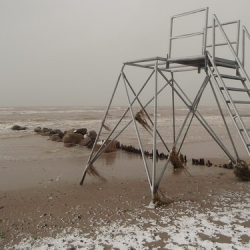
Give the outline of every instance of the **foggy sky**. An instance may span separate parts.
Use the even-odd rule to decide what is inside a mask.
[[[250,30],[249,0],[211,0],[207,1],[201,0],[125,0],[8,0],[0,0],[0,107],[9,106],[89,106],[106,105],[110,98],[123,62],[144,58],[159,56],[166,57],[168,50],[168,41],[170,29],[170,17],[177,14],[209,6],[209,21],[212,14],[216,14],[220,21],[224,22],[239,19]],[[120,105],[126,104],[121,100]]]

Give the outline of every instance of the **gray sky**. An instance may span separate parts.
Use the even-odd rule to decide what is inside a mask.
[[[221,22],[241,19],[242,23],[250,30],[250,0],[185,0],[177,0],[173,1],[165,0],[70,0],[0,0],[0,82],[1,86],[0,97],[0,106],[58,106],[62,105],[85,106],[105,105],[108,103],[123,62],[132,60],[157,56],[165,57],[168,52],[168,42],[171,16],[188,11],[205,7],[209,7],[209,17],[211,21],[211,15],[216,14]]]

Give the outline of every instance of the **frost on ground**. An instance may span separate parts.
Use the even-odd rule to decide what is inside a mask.
[[[125,223],[123,220],[117,220],[107,225],[101,225],[97,227],[90,233],[84,233],[79,229],[68,228],[54,238],[47,237],[35,239],[28,235],[18,244],[13,246],[5,246],[5,249],[90,249],[189,249],[250,249],[250,195],[242,192],[225,192],[221,195],[215,198],[213,204],[209,208],[201,205],[195,202],[179,202],[176,210],[176,204],[171,204],[166,208],[156,209],[154,213],[158,215],[157,219],[153,219],[143,215],[143,212],[149,208],[141,208],[130,213]]]

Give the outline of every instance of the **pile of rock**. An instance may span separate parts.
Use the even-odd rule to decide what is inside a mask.
[[[86,131],[88,130],[86,128],[74,129],[62,132],[60,129],[53,129],[37,127],[33,130],[38,134],[44,136],[49,136],[49,139],[53,141],[59,142],[63,142],[65,147],[73,147],[77,145],[84,146],[89,147],[87,148],[92,148],[97,136],[97,134],[95,130]],[[120,149],[129,152],[139,154],[141,154],[141,150],[137,149],[132,146],[126,146],[115,140],[115,141],[111,142],[111,140],[107,140],[107,141],[102,140],[98,142],[97,141],[96,147],[97,151],[104,143],[105,148],[108,144],[109,146],[105,149],[105,153],[117,151],[115,150]],[[163,153],[159,154],[157,149],[156,153],[157,153],[156,157],[162,159],[166,159],[169,157]],[[149,151],[144,151],[145,156],[150,156],[151,158],[153,154],[148,152]]]
[[[89,131],[85,128],[76,129],[72,129],[67,131],[62,132],[60,129],[53,129],[37,127],[33,130],[38,134],[43,136],[47,136],[51,137],[49,139],[53,141],[59,142],[63,142],[65,147],[73,147],[77,145],[86,146],[90,149],[93,145],[97,136],[97,134],[95,130],[91,130]]]

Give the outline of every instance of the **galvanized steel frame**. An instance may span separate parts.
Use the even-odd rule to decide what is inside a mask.
[[[234,21],[221,24],[215,14],[212,19],[212,25],[208,27],[208,8],[203,8],[171,17],[169,48],[169,53],[167,58],[161,57],[156,57],[130,61],[124,63],[115,86],[111,99],[109,103],[102,121],[101,126],[84,171],[81,183],[82,184],[86,175],[89,166],[110,146],[112,142],[116,140],[123,131],[133,122],[140,149],[142,153],[142,157],[153,200],[167,167],[169,163],[169,158],[167,159],[163,168],[157,180],[156,167],[156,144],[157,146],[156,138],[158,135],[168,152],[170,151],[163,139],[157,128],[158,96],[167,86],[171,86],[172,92],[173,142],[172,147],[176,147],[180,140],[182,134],[184,133],[178,150],[180,151],[184,142],[194,117],[198,118],[197,119],[232,162],[236,163],[239,156],[220,104],[213,83],[223,99],[220,89],[214,77],[214,73],[219,74],[216,67],[216,47],[227,45],[230,49],[243,74],[249,82],[249,78],[244,68],[245,58],[245,34],[250,41],[250,35],[244,25],[243,30],[242,51],[242,63],[238,57],[240,28],[240,21]],[[205,88],[210,85],[233,148],[237,159],[233,157],[227,148],[222,142],[217,135],[198,110],[198,106]],[[106,139],[111,141],[106,146],[103,144],[94,155],[94,150],[101,134],[102,129],[105,122],[119,83],[122,79],[124,85],[128,102],[128,107]],[[133,107],[134,102],[137,101],[147,116],[153,128],[153,153],[152,172],[150,175],[149,167],[145,157],[143,145],[135,118]],[[192,70],[198,70],[199,74],[202,68],[205,72],[205,78],[199,89],[193,102],[189,98],[174,78],[174,73]],[[178,36],[173,36],[173,23],[174,19],[184,16],[193,14],[205,11],[204,26],[203,31],[190,34],[186,34]],[[201,55],[182,58],[174,58],[171,51],[173,39],[174,40],[199,35],[203,35]],[[137,94],[128,80],[124,71],[126,67],[135,67],[149,69],[151,73]],[[178,96],[189,110],[177,135],[176,135],[175,112],[175,95]],[[144,106],[141,102],[139,96],[149,81],[154,75],[154,95]],[[237,28],[236,41],[229,41],[229,40],[222,26],[236,24]],[[112,140],[110,139],[116,129],[126,115],[129,110],[132,118],[118,133]],[[145,108],[154,100],[154,120],[152,121]],[[217,27],[220,31],[225,39],[225,43],[216,43],[215,30]],[[207,46],[207,33],[208,29],[212,29],[212,44]],[[158,91],[158,79],[160,75],[165,82],[164,86]],[[220,59],[225,65],[231,63],[226,60]],[[218,78],[222,85],[226,88],[223,79]],[[128,88],[132,91],[134,97],[131,99]],[[206,49],[212,47],[212,56]],[[170,74],[170,79],[167,78],[165,74]],[[231,46],[235,43],[236,49]],[[227,93],[229,99],[231,98],[229,93]],[[234,107],[236,112],[237,113],[236,107]]]

